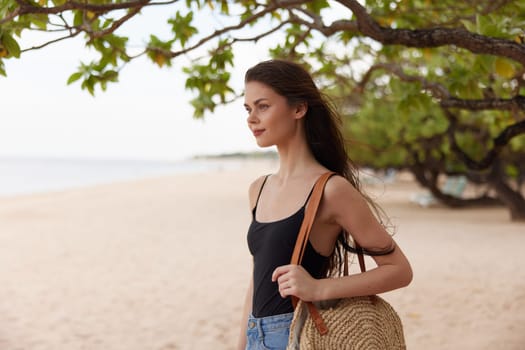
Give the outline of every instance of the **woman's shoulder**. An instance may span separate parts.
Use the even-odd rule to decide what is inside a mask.
[[[251,182],[250,186],[249,187],[249,191],[252,192],[253,190],[257,191],[261,186],[262,184],[269,175],[261,175]]]
[[[328,199],[340,199],[347,200],[352,198],[356,199],[361,197],[360,193],[348,179],[338,174],[334,174],[334,175],[330,177],[325,186],[324,192],[324,196]]]
[[[263,183],[268,176],[269,175],[262,175],[253,180],[249,186],[249,195],[250,203],[254,205],[255,199],[257,196],[261,188]]]

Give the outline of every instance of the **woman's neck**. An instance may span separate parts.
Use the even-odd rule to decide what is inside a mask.
[[[285,181],[291,178],[300,177],[307,175],[310,172],[318,171],[321,167],[315,158],[307,144],[306,140],[299,140],[296,142],[291,142],[284,146],[278,146],[277,148],[279,156],[279,168],[276,174],[281,181]]]

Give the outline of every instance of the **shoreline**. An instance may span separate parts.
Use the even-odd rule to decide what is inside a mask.
[[[272,159],[264,156],[255,158],[250,155],[242,156],[202,156],[175,161],[127,160],[91,159],[59,158],[0,158],[0,198],[10,198],[18,196],[30,196],[35,194],[54,193],[80,188],[87,188],[100,185],[116,184],[122,182],[131,182],[143,179],[154,178],[189,173],[196,174],[214,171],[233,170],[238,169],[247,163],[270,160]]]

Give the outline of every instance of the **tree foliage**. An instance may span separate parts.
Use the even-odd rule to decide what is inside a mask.
[[[0,3],[0,74],[6,75],[3,60],[18,58],[27,50],[41,49],[58,41],[83,35],[87,46],[97,52],[99,58],[83,64],[70,76],[68,83],[80,82],[82,88],[93,94],[97,88],[104,90],[109,82],[117,82],[121,69],[138,57],[146,56],[159,67],[170,66],[178,56],[196,54],[186,69],[186,87],[197,94],[191,102],[197,118],[242,94],[232,88],[230,73],[234,67],[234,46],[242,42],[257,43],[264,39],[272,40],[271,56],[296,60],[309,67],[322,87],[344,113],[346,129],[353,142],[349,151],[357,163],[376,168],[394,167],[412,170],[419,182],[445,203],[454,206],[502,202],[508,206],[514,219],[525,219],[525,203],[522,186],[525,176],[525,5],[524,1],[488,0],[477,1],[379,0],[356,1],[236,0],[155,1],[151,0],[5,0]],[[151,6],[163,6],[172,16],[165,22],[171,36],[161,38],[152,33],[144,48],[132,48],[120,27]],[[439,189],[443,176],[460,174],[486,189],[477,198],[461,199],[448,195]],[[53,35],[51,39],[33,47],[21,48],[18,43],[26,31],[42,31]],[[223,25],[209,28],[199,25],[196,17],[203,9],[220,18]]]

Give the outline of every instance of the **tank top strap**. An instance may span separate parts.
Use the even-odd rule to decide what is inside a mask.
[[[312,194],[315,187],[315,182],[311,189],[308,195],[304,204],[303,203],[303,207],[307,207],[306,206]],[[332,172],[332,175],[330,175],[330,177],[334,175],[336,174]],[[317,184],[317,181],[316,182]]]
[[[303,205],[303,207],[307,207],[306,206],[313,192],[315,185],[316,184],[314,184],[311,189]]]
[[[261,195],[263,188],[267,180],[270,175],[271,174],[269,174],[265,176],[262,184],[259,190],[259,191],[254,208],[253,209],[253,213],[255,214],[256,209],[258,205],[259,199]]]

